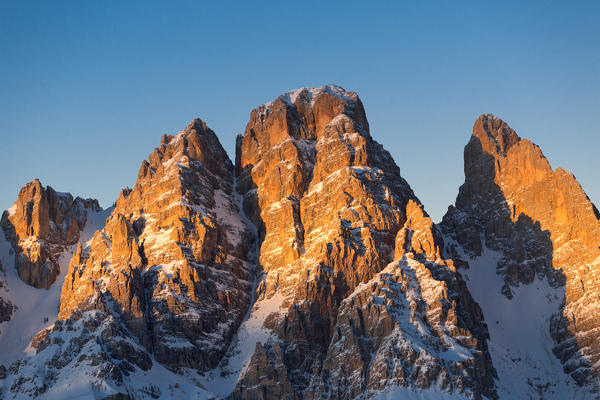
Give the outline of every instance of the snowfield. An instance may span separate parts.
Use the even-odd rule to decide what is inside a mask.
[[[16,360],[31,355],[30,341],[38,332],[53,325],[57,318],[63,281],[67,273],[70,260],[77,248],[77,243],[68,249],[59,257],[60,273],[55,282],[48,290],[35,288],[24,283],[19,277],[14,265],[14,256],[11,252],[11,246],[4,236],[4,232],[0,228],[0,259],[6,274],[7,287],[0,289],[0,295],[14,304],[18,307],[11,320],[0,324],[0,364],[7,366]],[[85,244],[92,238],[95,231],[101,229],[113,208],[96,212],[88,210],[86,225],[80,235],[80,242]]]
[[[563,372],[563,367],[552,351],[554,342],[550,335],[550,317],[560,310],[560,305],[564,298],[564,287],[554,289],[549,286],[546,280],[535,279],[531,284],[513,288],[514,294],[513,300],[506,298],[501,292],[503,281],[501,276],[496,274],[496,266],[502,255],[485,247],[482,256],[472,259],[463,254],[462,257],[469,262],[470,269],[461,270],[472,296],[482,309],[489,330],[490,338],[488,344],[493,363],[498,375],[498,393],[501,400],[528,400],[532,399],[557,400],[571,399],[576,400],[590,399],[590,394],[575,383],[571,377]]]

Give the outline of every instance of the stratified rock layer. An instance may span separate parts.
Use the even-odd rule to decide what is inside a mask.
[[[444,247],[441,235],[420,204],[410,200],[406,209],[407,220],[396,236],[395,260],[368,282],[359,286],[350,296],[343,300],[338,310],[334,333],[319,375],[313,377],[306,398],[346,399],[368,397],[397,386],[406,387],[414,391],[433,389],[446,393],[462,394],[466,397],[481,398],[482,394],[490,398],[495,398],[494,381],[495,373],[484,341],[487,337],[487,328],[483,324],[481,311],[469,294],[463,281],[457,276],[453,261],[441,259],[440,250]]]
[[[87,216],[86,209],[96,211],[100,209],[97,200],[77,198],[73,199],[72,194],[56,192],[51,186],[44,188],[40,181],[36,179],[23,187],[20,191],[17,200],[10,210],[4,212],[0,223],[8,240],[12,243],[15,253],[15,264],[20,278],[26,283],[37,288],[49,288],[54,282],[60,271],[58,257],[67,247],[77,243],[81,231],[85,225]]]
[[[553,351],[563,364],[565,372],[571,375],[578,384],[596,387],[600,373],[600,321],[597,316],[600,311],[600,215],[572,174],[558,167],[554,172],[538,147],[527,139],[522,139],[503,121],[489,114],[480,117],[475,123],[472,136],[465,150],[465,182],[461,187],[455,205],[450,207],[442,223],[443,231],[451,237],[472,257],[480,255],[484,247],[500,252],[502,257],[497,266],[497,273],[503,277],[503,288],[488,288],[501,291],[506,297],[512,298],[515,287],[530,284],[536,277],[546,279],[553,288],[564,287],[564,301],[561,309],[556,311],[548,328],[556,343]]]
[[[477,398],[483,394],[494,398],[493,371],[485,345],[486,329],[479,320],[480,312],[464,288],[452,265],[439,258],[438,244],[432,237],[439,235],[387,151],[371,137],[362,103],[355,93],[331,85],[316,89],[302,89],[285,94],[253,111],[243,136],[238,138],[236,160],[239,190],[244,196],[244,209],[259,228],[260,263],[265,275],[258,288],[258,304],[276,296],[282,297],[281,311],[264,322],[277,338],[259,344],[248,367],[244,370],[232,398],[351,398],[373,394],[387,386],[430,387]],[[451,347],[456,339],[466,348],[466,360],[442,360],[437,354]],[[414,331],[421,322],[427,325],[425,336],[433,335],[426,349],[419,348],[421,334]],[[383,359],[389,356],[397,366],[383,365]],[[410,249],[420,249],[418,259]],[[425,226],[413,229],[416,222]]]
[[[215,366],[245,314],[250,301],[251,285],[249,281],[251,269],[248,258],[254,240],[236,206],[233,189],[233,166],[214,134],[202,121],[196,120],[176,136],[164,135],[160,146],[142,164],[135,187],[123,190],[104,229],[97,232],[87,248],[80,247],[72,260],[62,291],[59,319],[67,319],[82,311],[98,310],[115,316],[157,360],[173,370],[182,367],[205,370]]]

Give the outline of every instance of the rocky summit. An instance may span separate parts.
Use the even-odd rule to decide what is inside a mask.
[[[536,287],[537,296],[547,298],[543,308],[537,310],[530,308],[535,304],[523,304],[522,311],[529,311],[538,318],[540,335],[549,337],[543,350],[553,354],[553,358],[559,361],[563,371],[571,377],[565,385],[575,384],[580,392],[598,393],[598,377],[600,373],[600,321],[597,317],[600,310],[600,214],[572,174],[560,167],[553,170],[539,147],[527,139],[521,139],[507,123],[490,114],[480,117],[475,123],[470,141],[465,148],[465,183],[461,186],[455,205],[450,207],[440,227],[452,240],[448,253],[463,260],[480,264],[482,258],[491,258],[489,268],[493,268],[498,279],[492,282],[470,282],[492,292],[496,292],[518,304],[531,297],[527,292]],[[545,387],[546,398],[573,398],[568,394],[563,394],[553,371],[546,371],[546,375],[535,376],[529,386],[535,391]],[[519,354],[514,357],[519,358],[533,354]],[[590,394],[583,394],[583,398],[595,398]]]
[[[372,137],[363,104],[357,94],[334,85],[290,91],[253,110],[243,134],[237,136],[235,162],[231,161],[214,132],[199,118],[175,135],[167,135],[141,164],[134,187],[123,189],[112,207],[102,211],[97,202],[54,191],[35,180],[22,188],[15,203],[2,217],[0,239],[0,399],[324,399],[600,399],[600,321],[597,317],[600,306],[600,215],[572,174],[560,168],[553,170],[539,148],[492,114],[479,116],[465,150],[465,182],[439,226],[432,221],[389,153]]]
[[[43,187],[40,181],[36,179],[23,187],[20,191],[16,203],[7,211],[3,213],[0,224],[7,238],[12,244],[15,254],[15,265],[22,281],[34,287],[48,289],[54,282],[59,272],[58,257],[65,247],[76,243],[79,238],[79,233],[84,227],[86,220],[86,208],[95,211],[100,209],[97,201],[90,199],[84,200],[80,198],[73,199],[72,194],[56,192],[52,187]]]

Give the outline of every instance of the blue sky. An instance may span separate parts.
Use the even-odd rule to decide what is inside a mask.
[[[105,1],[41,2],[0,0],[0,210],[10,207],[22,185],[36,177],[60,191],[99,199],[102,206],[110,206],[124,186],[133,186],[140,163],[157,146],[163,133],[176,133],[195,117],[203,118],[218,135],[233,160],[235,135],[244,131],[251,109],[293,88],[334,83],[357,92],[365,105],[373,136],[390,151],[408,181],[437,222],[454,199],[463,180],[463,148],[469,138],[474,120],[482,113],[492,112],[507,121],[518,133],[540,145],[553,167],[561,166],[573,172],[593,201],[600,204],[600,123],[600,2],[531,1],[527,2],[468,1],[336,2],[119,2]]]

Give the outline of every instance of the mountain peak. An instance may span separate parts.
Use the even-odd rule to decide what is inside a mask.
[[[543,346],[550,347],[563,364],[565,371],[581,386],[593,382],[598,373],[600,346],[588,344],[598,342],[598,322],[590,316],[590,310],[600,309],[598,278],[600,271],[600,224],[597,210],[572,174],[560,167],[554,171],[538,146],[526,139],[521,139],[507,123],[489,113],[479,117],[475,123],[472,136],[465,149],[465,182],[461,187],[454,207],[450,207],[441,224],[443,230],[461,245],[474,265],[480,265],[479,256],[489,257],[493,251],[498,257],[480,268],[488,268],[500,278],[482,290],[489,293],[497,292],[498,299],[492,302],[488,312],[494,313],[493,307],[507,298],[516,303],[523,301],[529,306],[526,296],[539,296],[540,280],[554,292],[557,302],[548,314],[535,317],[549,321],[544,329],[550,332],[553,339]],[[500,369],[501,380],[507,380],[502,375],[506,370],[509,375],[516,366],[500,364],[495,366]],[[476,274],[482,271],[474,271],[467,274]]]
[[[489,114],[482,114],[476,121],[473,128],[473,136],[480,140],[484,149],[492,151],[499,154],[506,154],[509,148],[521,140],[514,130],[504,121],[496,116],[488,113]]]
[[[170,168],[188,168],[190,163],[199,162],[213,173],[219,175],[227,175],[226,170],[231,170],[233,166],[226,152],[215,134],[202,119],[196,118],[189,123],[183,130],[174,135],[165,134],[161,138],[160,145],[149,155],[148,160],[143,160],[138,173],[138,185],[143,180],[153,176],[158,171]]]
[[[96,211],[100,210],[97,200],[91,199],[74,198],[70,193],[57,192],[50,186],[44,187],[38,178],[25,184],[20,190],[17,200],[9,210],[4,213],[0,222],[6,236],[10,240],[15,252],[15,264],[21,279],[26,283],[37,288],[49,288],[54,282],[60,270],[58,262],[58,257],[65,248],[77,242],[80,234],[86,223],[87,211]]]
[[[206,122],[205,122],[201,119],[197,117],[192,120],[181,133],[186,132],[190,132],[188,131],[194,130],[198,133],[203,133],[207,131],[208,130]]]
[[[314,106],[316,99],[321,96],[326,95],[335,97],[349,103],[351,102],[355,102],[358,98],[357,94],[352,91],[347,91],[340,86],[332,84],[328,84],[320,87],[303,87],[282,94],[277,97],[275,101],[266,103],[258,107],[259,108],[270,109],[274,104],[278,100],[288,105],[294,106],[299,97],[300,98],[312,106]]]
[[[257,345],[249,366],[242,371],[233,398],[262,398],[262,393],[278,393],[271,398],[338,398],[333,393],[348,393],[339,398],[356,398],[366,390],[377,390],[381,380],[367,378],[389,376],[416,377],[422,363],[435,358],[435,349],[447,345],[437,342],[416,355],[395,353],[397,348],[411,348],[414,343],[423,343],[408,320],[401,317],[405,302],[411,302],[411,293],[421,292],[422,287],[437,288],[418,295],[424,300],[410,309],[430,310],[427,315],[413,316],[447,339],[461,331],[467,340],[459,339],[468,351],[469,371],[461,361],[442,367],[453,373],[441,373],[441,366],[429,375],[415,378],[426,386],[448,388],[443,382],[454,382],[466,392],[481,392],[492,398],[490,363],[485,359],[484,328],[474,317],[476,310],[469,296],[458,297],[460,281],[449,264],[440,259],[439,251],[443,245],[435,228],[389,153],[371,137],[364,109],[358,95],[333,85],[317,88],[301,88],[281,95],[276,100],[253,111],[243,137],[238,139],[236,157],[237,189],[244,197],[244,210],[259,229],[259,264],[264,272],[258,285],[254,310],[268,307],[277,310],[263,325],[273,330],[273,339]],[[475,322],[461,330],[451,324],[453,314],[463,312],[461,319]],[[372,333],[380,330],[391,342],[378,341]],[[362,359],[362,343],[374,343]],[[265,376],[282,376],[282,382],[265,380]],[[361,329],[354,325],[360,319]],[[394,361],[380,362],[384,357]],[[435,291],[440,297],[428,295]],[[476,376],[487,376],[480,381]]]
[[[297,101],[298,97],[302,97],[308,101],[313,107],[315,101],[319,96],[326,95],[332,96],[340,99],[346,102],[351,102],[356,101],[357,97],[356,92],[347,91],[341,87],[333,84],[329,84],[324,86],[315,88],[313,87],[305,87],[293,90],[277,97],[288,104],[292,105]]]

